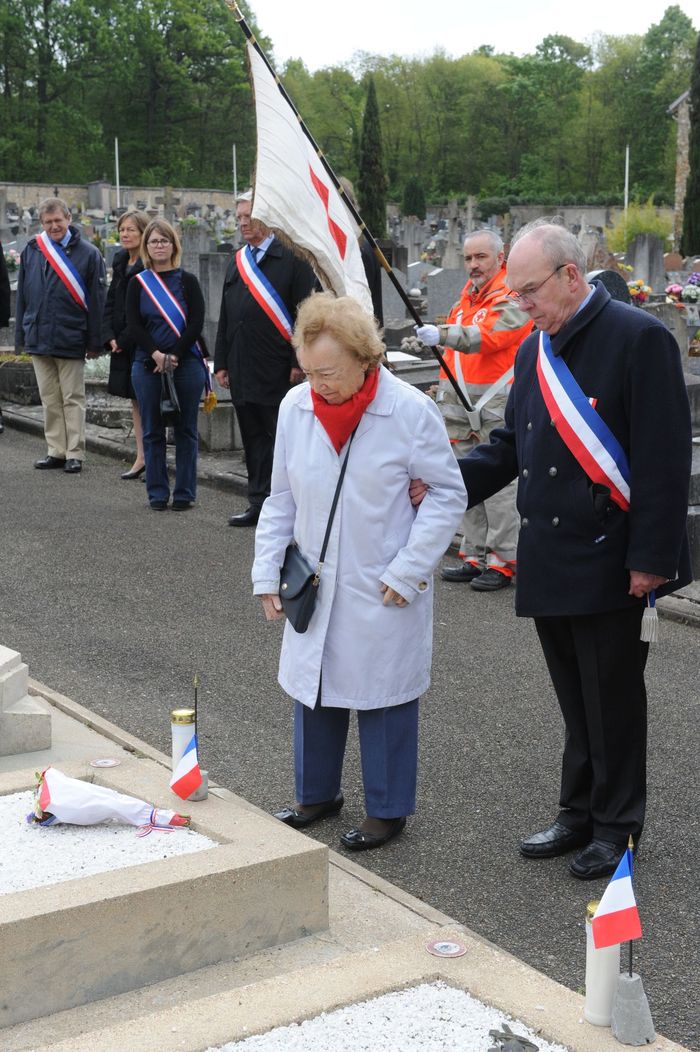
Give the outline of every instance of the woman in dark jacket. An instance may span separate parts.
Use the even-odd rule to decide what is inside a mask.
[[[142,238],[142,258],[145,269],[127,286],[126,311],[128,329],[136,344],[135,359],[132,368],[132,383],[138,399],[142,420],[148,497],[152,510],[166,510],[170,496],[170,485],[167,471],[165,426],[160,413],[162,373],[171,371],[180,405],[179,421],[175,424],[176,475],[172,507],[176,512],[190,508],[196,497],[198,438],[197,417],[207,369],[198,344],[204,322],[204,300],[197,278],[180,268],[181,246],[177,233],[168,222],[158,219],[149,223]]]
[[[136,457],[132,467],[120,477],[126,480],[137,479],[143,474],[145,467],[141,419],[136,395],[131,382],[131,372],[136,344],[128,331],[126,320],[126,291],[129,280],[144,268],[140,255],[142,234],[149,222],[148,216],[140,210],[132,209],[123,213],[118,220],[117,227],[122,249],[115,254],[112,269],[112,280],[109,287],[103,319],[103,340],[105,347],[111,354],[108,388],[109,393],[131,400],[134,436],[136,444]]]

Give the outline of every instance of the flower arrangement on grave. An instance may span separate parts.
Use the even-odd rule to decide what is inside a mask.
[[[13,272],[18,269],[20,262],[20,253],[15,249],[11,247],[4,255],[4,257],[8,272]]]
[[[640,306],[647,301],[649,296],[652,292],[651,287],[645,284],[642,279],[637,279],[627,283],[632,301],[635,305]]]
[[[437,246],[435,240],[431,240],[426,246],[420,257],[421,261],[429,263],[434,266],[440,264],[441,258],[437,250]]]
[[[692,272],[682,290],[681,299],[683,303],[696,304],[700,301],[700,272]]]
[[[671,303],[679,304],[680,302],[683,290],[683,286],[678,283],[671,283],[665,288],[666,302]]]

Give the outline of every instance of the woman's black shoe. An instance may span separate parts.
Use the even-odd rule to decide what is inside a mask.
[[[166,510],[168,503],[166,500],[150,500],[150,506],[151,510],[158,511],[162,511]]]
[[[344,804],[344,797],[340,792],[334,800],[323,803],[317,810],[310,813],[301,812],[293,808],[287,807],[274,814],[275,818],[297,829],[302,829],[307,827],[320,819],[334,815],[340,812]]]
[[[120,477],[123,480],[127,480],[138,479],[144,474],[145,470],[145,465],[135,471],[131,470],[121,474]]]
[[[349,850],[360,851],[381,847],[399,835],[404,830],[406,823],[405,816],[392,820],[391,825],[387,832],[382,835],[377,835],[358,829],[353,829],[340,836],[340,843]]]

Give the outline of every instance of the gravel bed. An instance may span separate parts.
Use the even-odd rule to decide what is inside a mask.
[[[137,836],[137,827],[109,821],[91,827],[60,824],[44,827],[27,824],[25,816],[33,810],[34,792],[27,791],[0,797],[0,829],[2,833],[2,851],[0,855],[0,894],[19,891],[202,850],[217,846],[211,839],[188,829],[176,829],[171,832],[154,831],[143,837]]]
[[[522,1023],[484,1004],[467,993],[440,982],[418,986],[359,1003],[295,1024],[274,1029],[265,1034],[253,1036],[210,1049],[206,1052],[381,1052],[483,1052],[499,1046],[489,1034],[490,1030],[502,1031],[504,1021],[510,1026],[514,1034],[527,1037],[542,1052],[566,1052],[564,1046],[553,1044],[539,1037]]]

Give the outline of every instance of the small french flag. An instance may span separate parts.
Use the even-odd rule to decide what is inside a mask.
[[[194,733],[174,771],[170,783],[170,788],[183,799],[187,799],[202,783],[202,778],[197,755],[197,737]]]
[[[598,949],[639,938],[643,935],[632,883],[633,860],[631,851],[628,847],[617,867],[592,919],[592,932],[595,949]]]

